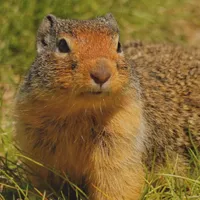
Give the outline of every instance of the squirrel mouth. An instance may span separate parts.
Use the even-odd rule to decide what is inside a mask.
[[[94,92],[90,92],[91,94],[98,95],[102,93],[102,91],[98,91]]]
[[[84,96],[88,95],[92,96],[93,95],[97,96],[102,94],[105,92],[101,91],[84,91],[86,92],[82,92],[81,95]]]

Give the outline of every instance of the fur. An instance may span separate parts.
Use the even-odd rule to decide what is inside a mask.
[[[187,149],[191,147],[188,130],[192,131],[195,144],[199,147],[200,130],[199,119],[200,115],[199,102],[199,85],[200,57],[198,51],[185,51],[179,47],[159,45],[145,45],[135,42],[131,42],[124,47],[124,52],[118,51],[119,30],[116,22],[110,13],[104,17],[86,21],[77,20],[59,19],[52,15],[45,17],[38,31],[37,40],[37,57],[20,87],[16,100],[16,139],[21,150],[24,154],[69,176],[70,180],[78,185],[84,185],[85,190],[91,200],[118,199],[135,200],[139,199],[144,182],[144,163],[149,169],[156,149],[157,155],[156,163],[159,167],[164,164],[166,149],[172,156],[180,155],[181,161],[185,162]],[[45,181],[49,181],[55,187],[60,185],[59,179],[54,176],[50,176],[50,171],[31,162],[26,161]],[[91,77],[91,73],[98,71],[100,77],[103,68],[112,76],[109,80],[100,87]],[[70,53],[61,53],[58,49],[58,41],[61,38],[65,39],[70,49]],[[45,189],[39,178],[29,175],[31,180],[35,186]]]

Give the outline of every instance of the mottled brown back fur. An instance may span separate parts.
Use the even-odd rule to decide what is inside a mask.
[[[187,48],[166,44],[143,44],[140,42],[131,42],[126,44],[124,49],[128,58],[133,62],[133,67],[136,71],[140,81],[142,92],[142,97],[145,109],[144,110],[146,118],[151,129],[151,133],[148,137],[149,144],[147,145],[148,153],[148,165],[151,165],[151,161],[154,155],[152,153],[156,150],[158,157],[158,159],[163,161],[165,158],[164,150],[166,150],[186,155],[188,148],[193,148],[192,143],[193,141],[197,148],[200,148],[200,50],[198,49]]]

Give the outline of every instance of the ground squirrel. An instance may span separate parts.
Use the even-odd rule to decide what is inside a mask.
[[[150,168],[153,157],[157,151],[156,164],[164,164],[166,149],[172,158],[176,152],[180,155],[181,161],[186,162],[187,147],[191,147],[190,132],[195,144],[200,147],[200,96],[199,92],[200,70],[200,50],[184,50],[183,48],[163,45],[144,45],[139,42],[130,42],[122,48],[119,39],[119,31],[117,23],[111,13],[105,16],[90,20],[77,20],[61,19],[51,15],[45,17],[39,28],[37,36],[37,56],[28,73],[20,87],[16,100],[16,138],[21,151],[36,160],[67,174],[72,182],[80,186],[84,186],[84,190],[91,200],[116,199],[121,200],[137,200],[140,196],[144,181],[144,164]],[[55,187],[62,183],[46,169],[28,162],[44,180],[48,181]],[[44,187],[40,180],[31,176],[32,183],[40,188]]]

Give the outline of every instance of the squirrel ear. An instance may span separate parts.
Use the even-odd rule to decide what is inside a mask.
[[[104,17],[108,20],[114,20],[112,19],[116,20],[115,19],[112,13],[107,13]]]
[[[107,13],[104,17],[108,23],[112,25],[117,31],[119,30],[118,25],[116,20],[112,14],[113,13]]]
[[[40,25],[40,26],[37,33],[37,52],[39,53],[41,52],[51,45],[51,36],[55,34],[55,27],[57,20],[55,16],[51,14],[50,14],[45,17]]]

